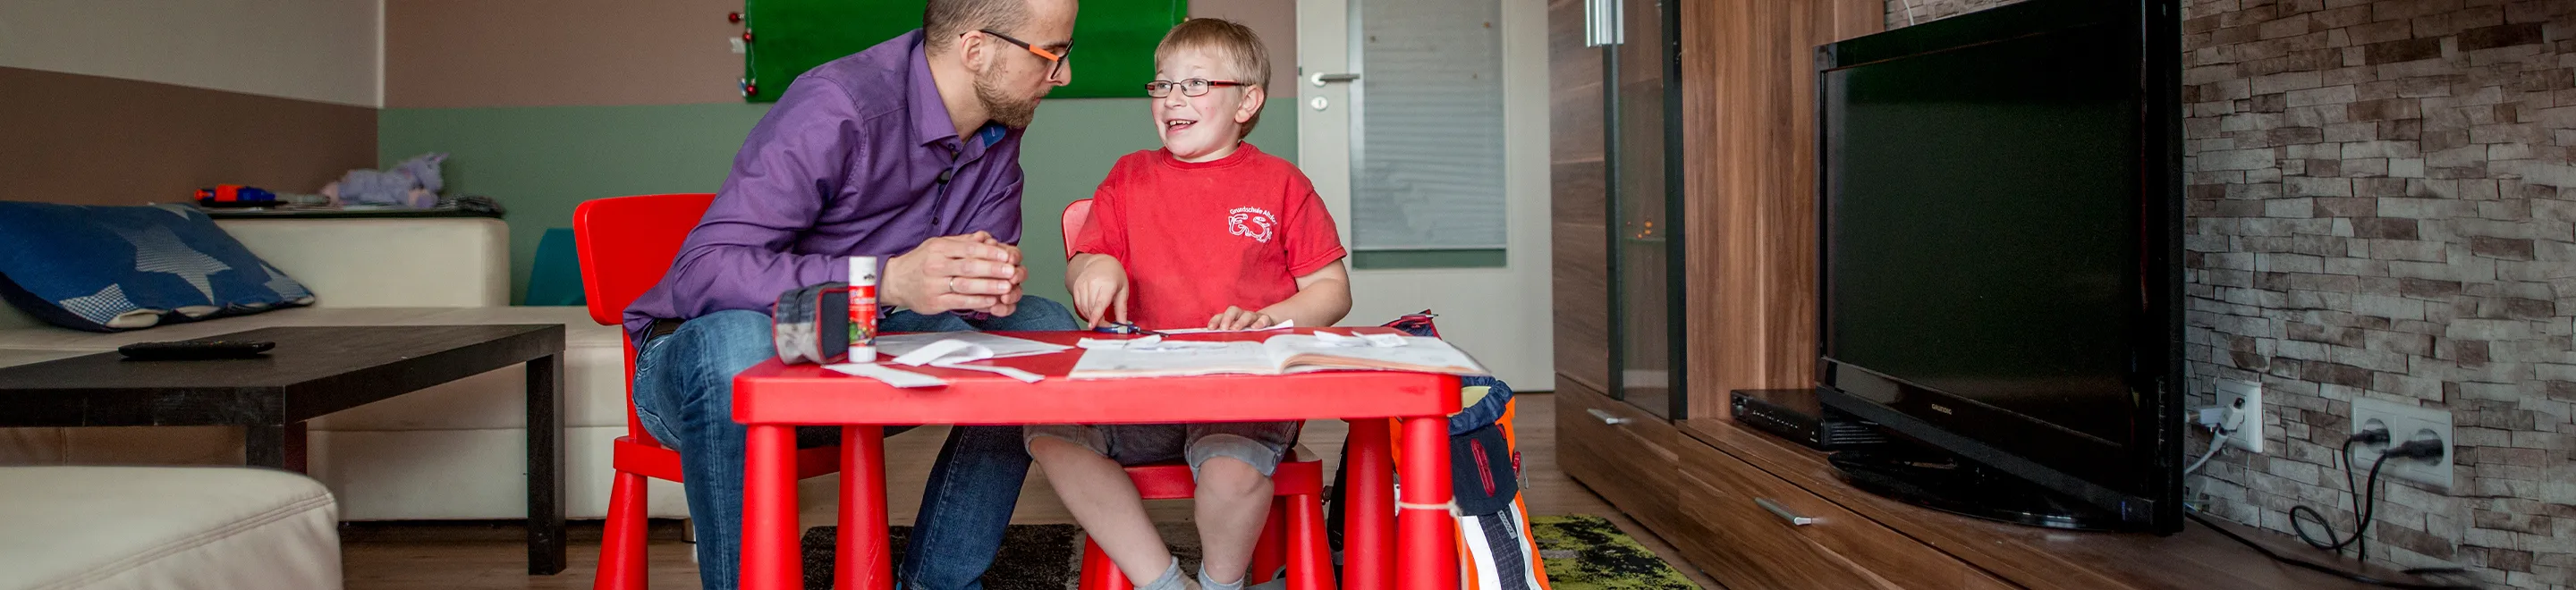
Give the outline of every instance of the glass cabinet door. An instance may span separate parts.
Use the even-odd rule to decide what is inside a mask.
[[[1667,419],[1684,419],[1682,387],[1681,242],[1679,234],[1680,158],[1677,0],[1612,0],[1619,4],[1622,43],[1604,48],[1608,183],[1611,322],[1611,396]]]

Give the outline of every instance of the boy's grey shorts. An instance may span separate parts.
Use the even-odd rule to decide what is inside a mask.
[[[1215,457],[1231,457],[1249,464],[1265,476],[1271,476],[1294,441],[1300,421],[1252,422],[1106,425],[1032,425],[1024,428],[1024,445],[1041,437],[1052,437],[1080,445],[1126,466],[1185,459],[1196,476],[1205,460]]]

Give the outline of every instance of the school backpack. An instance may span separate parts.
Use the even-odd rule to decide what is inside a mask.
[[[1533,537],[1529,533],[1527,510],[1519,492],[1525,487],[1514,428],[1513,392],[1505,382],[1489,376],[1469,376],[1460,378],[1462,409],[1448,418],[1451,460],[1451,487],[1455,500],[1461,588],[1472,590],[1547,590],[1549,586]],[[1341,483],[1347,474],[1345,466],[1337,470],[1327,501],[1327,536],[1338,563],[1341,554],[1345,499]],[[1432,312],[1427,310],[1383,324],[1414,336],[1439,337]],[[1394,458],[1399,466],[1403,460],[1402,444],[1392,444]],[[1341,465],[1349,464],[1346,448]],[[1402,432],[1391,425],[1390,434]]]

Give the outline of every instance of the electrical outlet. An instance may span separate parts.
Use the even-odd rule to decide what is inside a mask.
[[[2216,379],[2217,405],[2221,409],[2235,407],[2240,398],[2244,402],[2238,411],[2241,415],[2238,431],[2229,437],[2228,444],[2252,453],[2261,454],[2266,433],[2265,409],[2263,403],[2263,387],[2258,383],[2227,379]]]
[[[2435,462],[2412,458],[2390,458],[2381,468],[2382,477],[2406,480],[2446,488],[2452,485],[2455,445],[2452,436],[2452,416],[2448,410],[2422,407],[2412,403],[2390,401],[2372,398],[2356,398],[2352,404],[2351,431],[2356,434],[2377,426],[2387,428],[2391,439],[2389,443],[2355,445],[2353,455],[2345,459],[2353,462],[2356,473],[2367,475],[2370,464],[2392,446],[2419,439],[2433,439],[2442,442],[2443,455]]]

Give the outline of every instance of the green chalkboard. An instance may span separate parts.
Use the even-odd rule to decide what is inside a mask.
[[[747,101],[774,102],[797,76],[818,65],[857,52],[920,27],[924,0],[746,0],[744,23],[752,35],[746,58]],[[1153,78],[1153,49],[1169,29],[1187,17],[1187,0],[1084,0],[1077,18],[1070,64],[1074,74],[1072,83],[1049,94],[1049,98],[1144,97],[1142,85]]]

